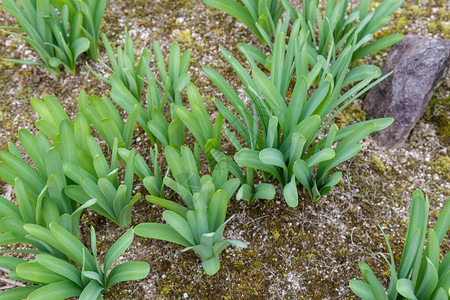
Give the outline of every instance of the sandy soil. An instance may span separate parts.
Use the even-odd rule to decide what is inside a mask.
[[[430,107],[411,134],[405,146],[399,149],[383,149],[368,138],[363,143],[363,149],[354,159],[338,167],[345,173],[342,182],[326,197],[313,204],[305,195],[296,209],[288,208],[280,197],[270,201],[256,201],[252,206],[232,200],[229,207],[229,215],[236,214],[225,233],[226,237],[243,240],[250,245],[248,249],[237,249],[230,247],[221,255],[222,267],[217,275],[211,277],[204,275],[198,257],[193,252],[181,253],[181,247],[169,243],[136,237],[134,242],[119,261],[142,260],[150,263],[150,275],[144,280],[119,284],[105,294],[105,299],[219,299],[282,299],[345,299],[353,297],[348,285],[349,280],[361,277],[358,267],[359,262],[367,262],[386,283],[389,270],[378,253],[387,251],[378,224],[384,229],[390,240],[398,263],[401,253],[406,229],[411,192],[415,189],[421,189],[430,196],[432,225],[450,193],[449,122],[449,82],[448,77],[433,96]],[[154,40],[158,41],[166,53],[172,41],[177,41],[183,50],[190,50],[192,58],[189,72],[193,82],[199,87],[213,118],[216,112],[211,100],[214,96],[225,102],[223,97],[202,71],[202,66],[209,66],[218,71],[239,90],[238,79],[221,55],[218,46],[222,45],[241,59],[236,43],[243,42],[259,46],[258,40],[242,24],[221,12],[205,7],[200,0],[156,0],[152,1],[134,0],[119,1],[110,0],[105,14],[103,32],[118,45],[122,45],[125,25],[135,42],[136,49],[151,45]],[[17,132],[20,127],[35,131],[34,122],[39,118],[29,103],[31,97],[42,98],[47,94],[53,94],[61,102],[71,117],[77,114],[77,96],[83,88],[89,93],[101,96],[109,94],[109,87],[90,73],[85,65],[86,56],[79,60],[77,74],[73,75],[63,72],[61,77],[50,76],[44,68],[16,65],[0,60],[0,148],[6,150],[8,142],[17,143]],[[449,4],[444,1],[405,1],[404,6],[395,13],[394,20],[380,32],[380,36],[391,32],[416,33],[423,36],[449,38]],[[116,225],[88,210],[82,217],[83,241],[88,241],[88,226],[93,225],[97,232],[101,256],[126,229],[120,230]],[[16,38],[1,33],[0,58],[37,59],[32,49]],[[162,210],[142,199],[133,209],[133,225],[151,221],[162,222]],[[339,121],[345,124],[364,118],[363,99],[356,102],[344,112]],[[147,156],[149,143],[142,130],[137,130],[134,145],[141,154]],[[10,26],[16,23],[5,11],[0,11],[0,26]],[[14,195],[9,186],[0,180],[0,194],[13,200]],[[0,290],[14,286],[5,273],[0,270]],[[368,62],[381,66],[388,51],[367,58]],[[448,236],[441,247],[444,254],[449,250]],[[101,46],[99,55],[103,61],[107,61],[105,50]],[[99,72],[105,72],[99,63],[90,63]],[[142,189],[141,184],[136,180],[136,189]]]

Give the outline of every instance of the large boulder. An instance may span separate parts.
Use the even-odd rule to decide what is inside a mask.
[[[365,109],[368,113],[370,118],[394,117],[395,121],[390,127],[373,135],[378,144],[385,147],[399,147],[403,145],[412,129],[426,110],[433,93],[448,72],[450,64],[450,40],[425,38],[414,35],[407,35],[402,41],[393,47],[383,67],[383,74],[393,71],[390,76],[371,90],[365,101]]]

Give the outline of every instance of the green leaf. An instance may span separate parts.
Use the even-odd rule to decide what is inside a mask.
[[[227,1],[226,2],[219,0],[202,0],[207,5],[223,11],[237,19],[241,22],[245,24],[252,32],[256,34],[261,41],[263,40],[261,35],[258,29],[255,24],[256,20],[252,18],[248,11],[244,6],[233,0]]]
[[[74,132],[72,123],[67,120],[62,120],[60,126],[60,141],[62,160],[76,164],[78,162],[77,151],[75,144],[74,145],[75,139]]]
[[[259,158],[259,152],[245,148],[235,154],[235,159],[236,163],[243,167],[261,170],[262,171],[267,172],[274,176],[278,181],[282,182],[281,176],[276,167],[263,163]]]
[[[306,162],[310,168],[319,163],[325,161],[327,161],[335,157],[335,153],[333,149],[329,148],[326,148],[314,154],[306,160]]]
[[[96,184],[89,179],[85,178],[81,178],[81,185],[85,193],[89,195],[92,199],[93,198],[97,199],[97,203],[103,210],[107,212],[109,216],[115,216],[115,214],[110,204],[101,191],[97,184]]]
[[[285,185],[283,191],[283,195],[288,206],[292,207],[296,207],[298,204],[298,197],[297,184],[296,180],[295,175],[292,175],[291,181]]]
[[[104,287],[100,285],[97,281],[93,280],[92,279],[83,290],[81,294],[79,299],[81,300],[85,300],[98,299],[98,298],[101,294],[101,293],[104,289]]]
[[[428,240],[422,259],[426,256],[435,267],[436,269],[439,268],[439,257],[440,255],[438,238],[434,230],[430,228],[428,230]]]
[[[64,299],[79,296],[81,292],[81,288],[74,283],[69,281],[61,281],[56,283],[55,283],[44,286],[34,291],[28,296],[27,300],[46,300],[50,299],[55,300]]]
[[[224,158],[225,159],[223,159],[219,161],[214,169],[212,176],[212,181],[217,189],[221,188],[224,185],[228,178],[229,170],[229,164],[228,160]]]
[[[41,226],[34,224],[27,224],[23,225],[24,230],[29,233],[34,237],[43,242],[59,250],[60,250],[64,249],[60,242],[53,236],[50,230]]]
[[[52,233],[56,240],[60,243],[62,247],[60,248],[64,254],[74,261],[77,265],[82,266],[83,264],[83,250],[85,253],[89,253],[88,249],[75,237],[70,233],[58,224],[53,221],[49,226]],[[87,255],[86,263],[87,267],[91,270],[96,270],[96,265],[94,260],[91,255]]]
[[[162,190],[164,186],[162,182],[161,178],[157,178],[156,176],[148,176],[143,179],[143,184],[145,188],[146,188],[150,195],[161,196],[162,192]]]
[[[70,47],[73,54],[74,61],[75,60],[76,60],[78,56],[82,53],[86,52],[89,48],[90,44],[87,38],[80,38],[76,40],[75,40],[71,47]]]
[[[112,269],[107,279],[106,288],[108,288],[113,285],[124,281],[137,280],[144,279],[149,273],[149,267],[148,263],[139,261],[135,261],[133,262],[127,262],[119,265]]]
[[[425,238],[428,219],[428,214],[429,206],[428,199],[424,197],[423,193],[419,190],[415,190],[413,194],[410,209],[410,214],[403,252],[398,271],[399,278],[406,278],[417,259],[421,256]]]
[[[300,159],[294,163],[293,167],[293,171],[295,176],[300,183],[309,191],[311,190],[313,185],[313,181],[311,172],[310,168],[304,160]]]
[[[157,239],[172,242],[187,247],[192,246],[192,244],[188,241],[176,231],[169,225],[165,224],[153,223],[142,223],[135,227],[134,231],[136,235],[144,237],[149,238]]]
[[[287,166],[286,166],[284,158],[283,153],[277,149],[271,148],[267,148],[262,150],[259,152],[259,158],[261,162],[268,165],[272,165],[280,167],[287,173]]]
[[[285,116],[287,111],[287,107],[283,98],[280,93],[272,83],[268,77],[259,69],[253,69],[252,74],[256,84],[260,90],[264,97],[266,102],[270,105],[272,111],[279,120],[280,126],[284,129],[285,120]]]
[[[433,300],[446,300],[448,299],[448,295],[442,287],[438,289],[434,295]],[[0,295],[1,297],[1,293]]]
[[[36,255],[36,259],[39,264],[55,273],[60,275],[66,278],[75,283],[82,288],[83,284],[81,281],[81,272],[75,267],[67,262],[49,255],[45,254]]]
[[[175,202],[161,198],[153,196],[147,195],[146,200],[153,204],[166,208],[176,213],[184,218],[186,218],[186,214],[189,210],[187,208]]]
[[[414,286],[412,281],[408,279],[404,278],[402,278],[398,280],[397,285],[397,290],[399,294],[409,299],[416,300],[417,300],[417,298],[414,293]]]
[[[105,256],[104,263],[104,272],[106,273],[114,262],[118,259],[131,244],[133,240],[134,236],[134,233],[132,228],[131,228],[125,232],[110,248],[106,254]]]
[[[239,179],[235,178],[233,178],[228,180],[219,188],[225,191],[227,195],[229,201],[239,187],[240,186],[240,182]]]
[[[181,198],[186,205],[188,209],[193,209],[194,205],[193,204],[192,194],[190,190],[180,184],[169,177],[165,177],[163,183],[168,187],[173,190],[178,194],[179,194]]]
[[[254,196],[253,194],[253,199],[261,199],[270,200],[274,198],[276,193],[275,188],[272,184],[266,183],[262,183],[257,186],[256,185]]]
[[[0,294],[0,300],[23,299],[27,298],[29,294],[36,290],[40,288],[42,286],[36,285],[31,285],[29,286],[19,287],[10,289],[2,292]]]
[[[208,221],[209,231],[212,232],[216,231],[219,227],[225,220],[227,208],[228,198],[226,192],[222,190],[218,190],[213,196],[207,209]]]
[[[432,295],[437,285],[438,281],[438,273],[437,268],[433,264],[428,257],[423,257],[419,272],[420,272],[418,280],[416,282],[415,287],[417,298],[422,299],[429,299]]]
[[[202,262],[202,266],[204,270],[207,275],[213,275],[217,273],[219,271],[220,267],[220,261],[217,257],[213,257],[209,259]]]
[[[388,298],[385,291],[383,287],[376,277],[375,276],[372,270],[367,264],[361,262],[360,267],[361,271],[367,283],[371,286],[375,299],[380,300],[388,300]]]
[[[185,219],[179,215],[174,212],[170,211],[164,211],[163,216],[164,220],[177,232],[191,244],[195,245],[195,239],[193,234],[190,229],[189,225]]]
[[[441,211],[434,227],[434,231],[436,232],[438,243],[441,244],[450,226],[450,201],[447,200],[442,210]]]
[[[375,297],[369,284],[363,282],[358,280],[351,280],[349,284],[350,287],[353,292],[357,296],[363,299],[368,300],[377,300]]]
[[[401,34],[392,34],[379,39],[378,40],[360,48],[356,51],[354,52],[352,57],[352,61],[355,61],[360,59],[368,55],[389,47],[399,42],[403,39],[403,35]]]
[[[66,280],[66,278],[56,273],[52,270],[48,269],[44,267],[38,263],[34,262],[27,262],[21,264],[16,267],[16,271],[18,276],[28,281],[46,284],[49,284]]]
[[[0,197],[0,216],[10,216],[16,219],[20,220],[22,219],[19,208],[10,201],[5,198],[1,196]]]
[[[18,265],[23,264],[21,263],[26,263],[27,261],[23,259],[10,256],[0,256],[0,266],[7,269],[11,271],[14,271]]]

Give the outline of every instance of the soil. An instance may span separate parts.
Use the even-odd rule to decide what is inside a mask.
[[[348,286],[349,279],[363,279],[357,264],[367,262],[387,287],[390,271],[378,252],[388,252],[378,225],[382,227],[391,242],[397,264],[400,260],[408,219],[411,193],[419,188],[430,197],[430,227],[434,223],[450,193],[450,160],[448,151],[450,143],[450,81],[447,77],[434,94],[428,110],[410,135],[404,147],[397,149],[385,149],[374,143],[369,137],[363,141],[363,150],[353,159],[338,166],[344,175],[340,184],[327,196],[314,203],[300,191],[300,205],[296,208],[289,208],[280,196],[270,201],[256,201],[251,205],[231,199],[228,216],[236,214],[224,233],[227,238],[244,240],[250,247],[243,249],[228,247],[221,256],[222,269],[214,276],[205,276],[198,257],[192,252],[182,252],[180,246],[160,241],[136,237],[132,245],[118,261],[141,260],[150,263],[150,273],[147,279],[116,285],[103,295],[105,299],[265,299],[350,299],[355,298]],[[182,49],[191,51],[190,76],[201,92],[213,119],[217,113],[211,99],[226,101],[201,68],[208,65],[219,72],[240,92],[238,79],[219,51],[219,45],[225,46],[234,56],[244,60],[237,48],[239,41],[260,47],[259,41],[244,25],[222,12],[208,8],[199,0],[123,0],[109,0],[102,29],[114,46],[123,44],[125,26],[134,41],[136,50],[151,46],[153,41],[159,41],[165,54],[169,52],[171,42],[177,41]],[[21,127],[36,133],[34,122],[39,118],[28,101],[33,97],[42,99],[47,94],[52,94],[59,100],[72,118],[78,113],[77,96],[81,90],[100,96],[108,96],[110,87],[91,74],[85,64],[86,60],[98,72],[105,74],[105,68],[83,56],[78,62],[76,75],[63,71],[61,77],[51,76],[44,68],[15,64],[0,59],[0,150],[6,150],[9,142],[18,144],[17,133]],[[390,33],[413,33],[428,37],[450,38],[449,16],[450,4],[445,1],[408,1],[394,15],[392,21],[376,35],[376,39]],[[89,225],[95,226],[98,237],[100,262],[108,248],[126,229],[119,229],[115,224],[91,211],[85,211],[81,220],[83,242],[89,240]],[[30,47],[15,37],[0,33],[0,58],[39,59]],[[161,209],[148,203],[142,198],[133,209],[133,226],[143,222],[163,222]],[[338,120],[340,125],[366,119],[361,98],[345,110]],[[143,131],[137,129],[133,145],[144,157],[148,157],[149,142]],[[381,67],[389,49],[368,57],[364,61]],[[4,11],[0,11],[0,26],[15,26],[15,20]],[[16,286],[0,269],[0,290]],[[11,199],[11,188],[0,179],[0,195]],[[442,255],[448,252],[450,242],[447,235],[441,248]],[[100,60],[107,61],[106,51],[100,45]],[[146,193],[141,184],[136,180],[136,189]],[[275,183],[278,196],[281,187]],[[166,197],[174,197],[173,193],[167,193]]]

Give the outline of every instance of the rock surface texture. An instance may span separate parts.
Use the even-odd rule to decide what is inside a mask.
[[[450,40],[424,38],[414,35],[407,35],[402,41],[393,47],[383,67],[383,74],[393,71],[392,75],[372,89],[365,101],[365,109],[371,118],[394,117],[395,121],[390,127],[372,136],[380,146],[389,147],[399,147],[403,145],[412,129],[426,110],[434,90],[447,75],[450,65]]]

